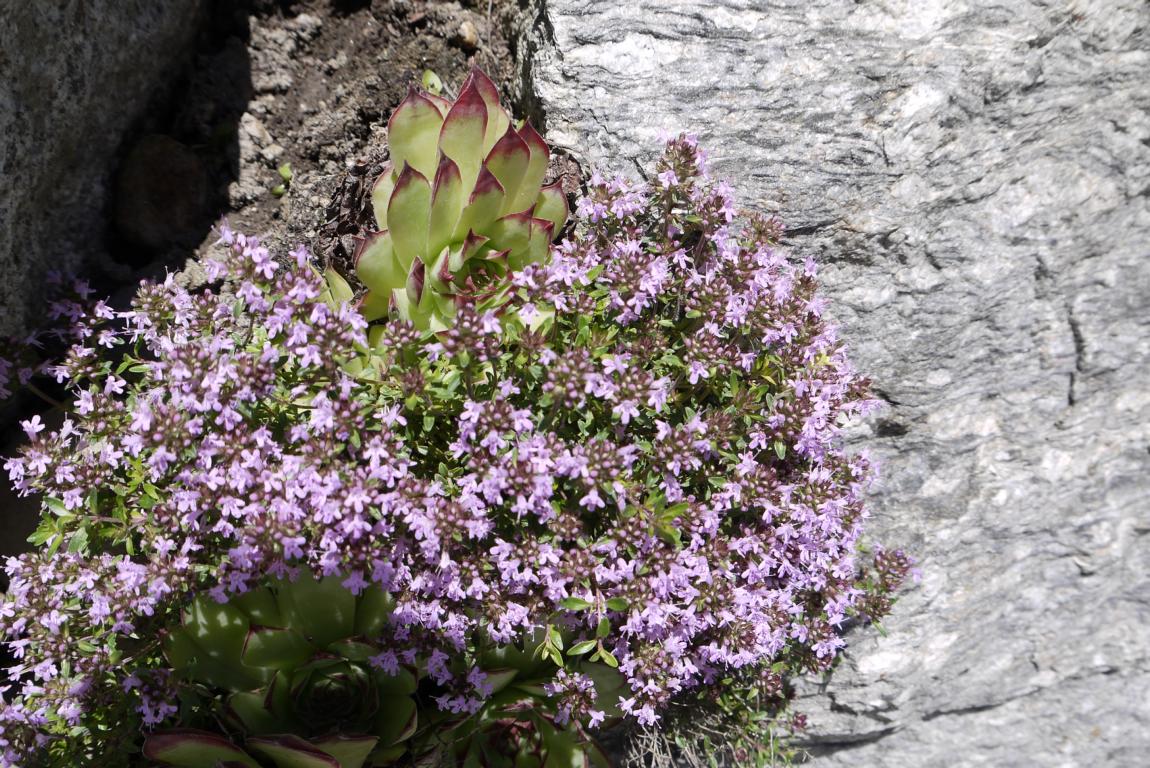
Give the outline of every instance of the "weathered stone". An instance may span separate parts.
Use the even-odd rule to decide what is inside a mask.
[[[0,334],[22,330],[31,300],[42,297],[40,280],[48,269],[71,267],[103,250],[113,172],[122,140],[157,94],[166,89],[177,66],[188,57],[203,0],[174,0],[160,3],[147,0],[61,0],[57,2],[5,2],[0,5],[0,270],[4,275],[0,288]]]
[[[1150,209],[1150,6],[1141,1],[969,3],[958,0],[796,0],[768,4],[752,0],[545,0],[540,10],[525,77],[551,138],[607,170],[630,171],[656,151],[659,129],[695,131],[748,206],[777,212],[789,223],[789,243],[820,258],[828,292],[858,364],[872,375],[889,408],[852,438],[881,458],[886,477],[873,498],[875,537],[918,554],[924,576],[887,621],[888,637],[854,632],[848,661],[821,690],[809,683],[799,704],[813,723],[809,745],[818,766],[1143,765],[1150,744]]]

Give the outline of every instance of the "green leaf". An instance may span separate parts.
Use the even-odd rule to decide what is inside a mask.
[[[592,607],[593,603],[584,599],[575,597],[568,597],[559,602],[560,607],[568,610],[577,611],[585,610]]]
[[[422,74],[422,84],[425,90],[434,95],[440,95],[443,91],[443,84],[441,78],[433,71],[429,69],[425,69]]]
[[[249,631],[242,655],[243,663],[253,667],[267,667],[283,670],[289,670],[308,661],[319,650],[310,643],[297,631],[293,629],[266,627],[254,627]]]
[[[443,154],[452,160],[458,168],[464,191],[474,187],[486,154],[483,147],[483,140],[488,124],[488,108],[473,79],[469,78],[444,120],[439,139],[439,147]]]
[[[773,444],[774,450],[778,458],[781,460],[785,459],[786,455],[786,446],[784,442],[780,440],[776,440]]]
[[[381,230],[385,230],[387,226],[386,214],[391,195],[394,190],[396,178],[395,170],[393,164],[388,164],[373,185],[371,195],[373,211],[377,227]]]
[[[569,215],[569,209],[566,196],[559,182],[543,187],[539,192],[533,212],[533,217],[553,222],[552,235],[559,235],[565,224]]]
[[[607,617],[603,617],[598,622],[596,630],[596,638],[605,638],[610,634],[611,626],[610,621]]]
[[[290,735],[266,737],[255,737],[247,739],[247,746],[251,751],[269,758],[277,768],[341,768],[339,761],[333,756],[298,737]]]
[[[359,596],[356,611],[355,634],[368,639],[375,639],[382,633],[395,606],[395,599],[378,585],[372,584]]]
[[[548,629],[548,640],[551,646],[558,650],[562,651],[564,648],[564,644],[561,632],[555,626],[550,626]]]
[[[465,186],[460,175],[460,168],[446,155],[441,162],[435,176],[430,209],[427,254],[438,254],[450,243],[456,226],[462,213],[464,200],[464,189],[470,189],[470,186]]]
[[[531,158],[530,151],[526,143],[514,129],[510,128],[496,144],[486,158],[484,165],[498,180],[504,189],[506,194],[501,214],[518,213],[512,210],[512,206],[525,180]]]
[[[401,170],[405,163],[426,178],[434,174],[437,164],[439,134],[444,119],[434,102],[425,95],[412,89],[391,116],[388,126],[388,140],[392,165]]]
[[[338,640],[344,639],[354,634],[355,624],[356,597],[342,585],[343,577],[336,575],[316,579],[306,568],[294,582],[281,582],[278,595],[282,613],[290,626],[295,629],[317,646],[325,647]]]
[[[400,264],[412,265],[415,260],[426,261],[431,192],[431,188],[426,176],[411,166],[404,166],[399,176],[387,208],[387,228],[391,235],[392,245]]]
[[[614,669],[618,667],[619,663],[610,651],[604,648],[601,652],[601,657],[605,664]]]
[[[354,298],[354,292],[346,280],[332,267],[328,267],[323,274],[327,288],[322,298],[330,305],[337,306],[342,303],[349,302]]]
[[[505,197],[505,190],[496,177],[486,168],[481,168],[474,188],[453,234],[453,240],[463,239],[472,231],[480,233],[488,228],[500,214]]]
[[[314,746],[336,758],[341,768],[361,768],[379,742],[378,737],[366,736],[333,735],[313,742]]]
[[[510,118],[501,105],[498,89],[488,76],[475,67],[464,84],[464,90],[471,84],[478,90],[487,108],[488,120],[483,142],[484,154],[489,153],[498,141],[506,132],[510,124]]]
[[[290,163],[284,163],[277,168],[277,172],[285,184],[290,184],[293,178],[293,170]]]
[[[222,737],[208,732],[191,729],[173,729],[153,734],[147,738],[143,746],[143,756],[147,759],[178,768],[214,768],[218,763],[229,761],[251,768],[260,768],[258,764],[241,749]]]
[[[518,132],[518,136],[522,139],[529,152],[529,159],[520,184],[513,199],[508,201],[506,212],[510,213],[531,210],[539,197],[548,166],[550,155],[549,148],[539,133],[527,122]]]
[[[567,651],[567,656],[578,656],[588,653],[597,646],[597,640],[588,640],[576,644]]]
[[[394,250],[390,232],[384,231],[369,235],[358,243],[354,255],[357,275],[363,284],[376,293],[386,295],[392,290],[403,287],[411,263],[405,264]]]

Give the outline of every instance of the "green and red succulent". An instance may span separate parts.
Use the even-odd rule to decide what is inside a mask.
[[[373,187],[372,203],[379,230],[360,240],[355,255],[357,277],[369,289],[359,308],[370,322],[393,313],[424,330],[439,331],[451,326],[459,302],[471,299],[491,306],[505,299],[513,272],[547,257],[551,243],[568,219],[567,199],[558,184],[544,186],[550,155],[548,145],[528,122],[517,127],[500,103],[498,89],[478,68],[468,77],[455,101],[413,89],[394,112],[387,127],[391,161]],[[351,292],[345,282],[328,273],[334,297],[347,299]]]
[[[387,765],[403,755],[418,723],[415,671],[403,668],[391,676],[370,664],[369,659],[381,651],[373,641],[380,636],[390,614],[392,599],[375,586],[356,597],[335,576],[317,579],[306,572],[294,581],[277,581],[221,604],[200,595],[183,614],[181,626],[168,633],[164,650],[173,670],[215,704],[212,716],[242,740],[243,747],[219,734],[188,729],[153,734],[143,750],[148,759],[180,768],[214,768],[220,760],[252,766],[254,753],[280,768],[360,768],[364,765]]]

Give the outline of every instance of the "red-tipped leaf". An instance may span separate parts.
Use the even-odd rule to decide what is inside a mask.
[[[247,745],[250,750],[268,758],[279,768],[342,768],[336,758],[299,737],[290,735],[254,737],[247,740]]]
[[[501,213],[505,198],[505,190],[496,177],[486,168],[482,168],[470,199],[462,214],[454,232],[453,239],[457,240],[464,237],[469,231],[480,232],[492,223]]]
[[[476,66],[471,72],[464,87],[471,85],[479,92],[484,101],[488,111],[488,121],[484,139],[484,153],[489,153],[499,139],[503,136],[510,124],[510,118],[502,106],[498,89],[486,74]]]
[[[425,264],[421,261],[414,261],[405,286],[407,298],[410,303],[417,306],[421,303],[424,291],[426,272]]]
[[[530,151],[526,143],[513,128],[509,128],[485,159],[485,166],[498,180],[505,191],[506,195],[501,213],[518,213],[509,210],[524,180],[531,158]]]
[[[471,189],[474,185],[486,153],[483,148],[484,138],[488,123],[488,109],[473,79],[469,78],[454,104],[444,120],[439,139],[439,147],[443,154],[451,158],[458,166],[464,189]]]
[[[392,165],[399,169],[406,163],[421,173],[425,178],[433,175],[437,164],[439,133],[444,119],[437,106],[424,94],[412,89],[392,115],[388,125],[388,139]]]
[[[209,732],[192,729],[172,729],[152,734],[145,740],[142,751],[146,759],[177,768],[213,768],[217,763],[230,761],[247,768],[260,768],[257,762],[226,738]]]
[[[497,220],[480,232],[489,238],[496,247],[509,250],[509,263],[512,269],[517,269],[516,264],[525,263],[531,239],[531,218],[530,213],[525,212],[505,216]]]
[[[566,195],[563,191],[559,182],[541,188],[533,213],[535,218],[544,219],[553,222],[553,236],[558,236],[566,222],[569,214],[569,209]]]
[[[518,132],[519,137],[523,140],[529,151],[529,160],[520,185],[513,200],[509,202],[506,212],[513,213],[531,209],[535,204],[546,174],[550,155],[550,151],[546,143],[530,123],[526,123]]]

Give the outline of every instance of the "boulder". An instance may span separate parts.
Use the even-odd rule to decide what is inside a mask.
[[[50,269],[71,269],[103,254],[114,190],[114,173],[128,135],[162,99],[190,55],[205,0],[55,0],[51,2],[7,2],[0,5],[0,270],[4,275],[0,289],[0,334],[21,332],[38,313],[43,276]]]
[[[812,723],[805,744],[816,766],[1143,765],[1150,743],[1150,360],[1150,5],[1138,0],[1069,3],[1038,0],[999,4],[941,0],[784,0],[537,0],[523,79],[550,138],[602,169],[632,174],[659,149],[659,130],[694,132],[710,150],[714,172],[730,180],[749,208],[778,213],[789,226],[787,242],[821,261],[824,286],[858,365],[872,376],[886,410],[851,435],[885,467],[872,501],[872,537],[920,558],[922,581],[907,592],[879,638],[873,630],[852,632],[847,661],[828,681],[806,681],[798,705]]]

